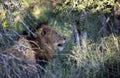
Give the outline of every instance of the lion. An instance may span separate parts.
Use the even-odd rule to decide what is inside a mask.
[[[50,26],[49,26],[45,24],[39,24],[39,26],[35,32],[34,35],[30,36],[31,37],[26,37],[25,35],[19,38],[15,43],[15,45],[11,46],[13,47],[9,49],[10,52],[16,56],[21,58],[23,60],[31,64],[37,64],[35,63],[39,64],[44,67],[45,64],[47,64],[47,62],[51,60],[55,52],[55,50],[59,49],[57,50],[62,51],[64,49],[64,45],[66,42],[66,37],[58,32]]]

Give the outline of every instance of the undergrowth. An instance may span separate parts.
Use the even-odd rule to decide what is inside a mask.
[[[114,25],[113,20],[110,15],[111,13],[112,8],[107,8],[108,5],[113,6],[114,4],[114,0],[89,0],[89,2],[85,0],[67,0],[63,1],[61,0],[57,0],[55,1],[59,4],[55,7],[50,6],[50,1],[46,0],[19,0],[17,1],[11,0],[6,3],[5,1],[1,0],[0,3],[0,78],[40,78],[42,75],[42,78],[119,78],[120,76],[120,36],[113,33],[113,29]],[[66,42],[64,51],[60,52],[57,51],[54,55],[54,57],[49,63],[46,67],[46,71],[43,75],[40,71],[39,73],[39,69],[34,69],[34,66],[31,65],[26,63],[26,61],[13,55],[9,52],[5,52],[4,49],[12,47],[10,46],[14,44],[14,41],[18,39],[17,38],[21,36],[21,32],[23,31],[27,31],[28,33],[32,33],[32,31],[36,30],[35,27],[38,23],[38,22],[42,22],[44,21],[48,21],[49,26],[50,25],[57,30],[66,35],[67,39],[67,44]],[[72,29],[72,25],[76,25],[79,32],[80,31],[86,30],[88,33],[87,46],[87,50],[85,51],[80,47],[76,46],[72,40],[71,37]],[[104,14],[111,20],[108,22],[108,26],[109,32],[108,31],[106,36],[103,31],[101,33],[103,17],[100,16]],[[18,4],[14,4],[15,1]]]
[[[46,77],[55,78],[113,78],[111,77],[119,78],[120,75],[119,74],[120,59],[119,55],[120,55],[119,51],[114,43],[116,41],[114,41],[112,36],[108,36],[110,37],[102,38],[99,42],[95,43],[89,43],[87,47],[88,47],[87,52],[85,52],[81,49],[76,46],[73,46],[71,50],[65,49],[65,53],[62,53],[57,56],[57,54],[53,60],[52,59],[52,64],[50,64],[47,68],[51,74],[51,75],[46,74],[43,78],[48,78]],[[101,50],[101,46],[102,44],[102,48]],[[119,36],[118,39],[120,38]],[[68,52],[70,53],[67,53]]]

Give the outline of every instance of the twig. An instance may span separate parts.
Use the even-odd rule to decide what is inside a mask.
[[[34,36],[35,35],[29,28],[23,21],[22,19],[19,19],[19,22],[23,24],[28,31]]]
[[[75,38],[75,41],[78,47],[80,47],[80,39],[79,34],[77,30],[76,25],[73,25],[72,27],[72,31]]]

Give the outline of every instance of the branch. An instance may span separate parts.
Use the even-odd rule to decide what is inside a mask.
[[[72,28],[72,33],[74,37],[74,40],[78,47],[80,47],[80,39],[79,34],[77,30],[76,25],[73,25]]]
[[[87,49],[87,31],[82,31],[81,34],[81,42],[83,51],[85,51],[86,53]]]
[[[19,22],[23,24],[28,31],[34,36],[35,35],[29,28],[23,21],[24,20],[19,19]]]

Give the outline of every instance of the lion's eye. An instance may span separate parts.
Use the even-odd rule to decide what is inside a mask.
[[[66,40],[65,36],[64,39],[65,40]]]

